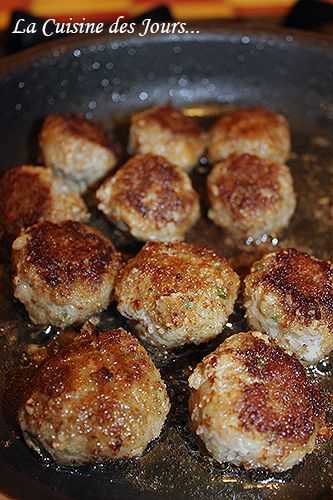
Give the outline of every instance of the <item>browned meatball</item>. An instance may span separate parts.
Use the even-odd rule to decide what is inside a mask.
[[[138,155],[129,160],[114,176],[106,180],[97,191],[98,206],[110,220],[118,224],[120,228],[128,228],[130,233],[135,237],[141,240],[160,240],[165,241],[184,238],[186,232],[196,221],[200,214],[199,197],[192,187],[191,181],[187,174],[164,158],[160,156],[148,155]]]
[[[68,346],[46,359],[31,382],[19,412],[19,421],[26,443],[39,453],[47,452],[56,462],[67,465],[100,462],[110,459],[127,458],[139,456],[143,453],[148,443],[159,436],[170,407],[167,391],[158,371],[146,351],[133,336],[122,329],[80,335]]]
[[[325,424],[325,416],[323,410],[323,400],[318,386],[311,381],[301,363],[294,357],[289,355],[275,344],[268,336],[257,332],[247,332],[233,335],[202,361],[195,369],[189,379],[189,383],[192,390],[190,401],[190,411],[193,429],[205,444],[208,450],[218,462],[229,462],[249,468],[264,467],[276,472],[286,470],[292,467],[314,450],[317,436]]]
[[[295,354],[303,361],[307,363],[315,363],[332,352],[333,348],[333,266],[331,262],[318,259],[295,249],[287,249],[276,253],[269,254],[253,265],[251,272],[245,280],[245,302],[247,319],[253,328],[264,331],[278,342],[282,347]]]
[[[291,174],[287,166],[266,160],[253,155],[244,154],[239,156],[234,155],[215,165],[208,177],[208,194],[211,207],[208,213],[209,217],[218,225],[229,231],[236,238],[245,240],[250,237],[254,239],[258,239],[265,234],[271,235],[278,232],[287,225],[295,209],[296,201]]]
[[[94,184],[102,178],[115,167],[117,159],[113,150],[110,146],[107,138],[104,132],[100,127],[81,116],[72,114],[68,115],[52,114],[47,117],[42,128],[40,135],[40,145],[44,160],[47,166],[50,167],[65,178],[68,183],[79,192],[83,192],[90,186]]]
[[[97,230],[86,225],[70,221],[59,224],[48,222],[43,222],[33,226],[25,231],[14,241],[12,257],[14,269],[14,294],[25,306],[32,321],[37,324],[50,324],[58,326],[64,326],[83,322],[91,316],[98,313],[107,308],[111,300],[115,279],[120,266],[120,256],[115,250],[112,243]]]
[[[260,107],[246,108],[231,112],[224,115],[215,123],[210,132],[209,137],[208,151],[210,161],[213,163],[226,158],[232,154],[240,155],[246,153],[256,155],[265,159],[280,163],[284,163],[288,158],[290,151],[290,133],[288,123],[285,117],[281,115]]]
[[[60,222],[66,220],[73,220],[81,222],[85,222],[89,219],[89,215],[86,205],[78,193],[71,192],[61,179],[53,175],[52,171],[46,168],[28,165],[23,165],[9,170],[0,178],[0,220],[5,232],[10,239],[15,238],[24,229],[38,222],[45,220],[49,220],[53,222]]]
[[[217,336],[222,330],[233,310],[239,286],[239,279],[225,258],[218,256],[211,250],[180,242],[170,243],[151,242],[146,244],[136,257],[130,260],[120,274],[117,281],[115,295],[118,302],[118,310],[125,316],[136,321],[138,334],[148,342],[159,347],[174,348],[189,343],[200,344]]]
[[[145,154],[150,153],[163,156],[184,170],[189,171],[198,161],[204,152],[206,140],[205,135],[201,130],[198,124],[194,119],[187,116],[181,111],[171,106],[158,106],[135,114],[131,117],[130,140],[129,148],[133,152]]]

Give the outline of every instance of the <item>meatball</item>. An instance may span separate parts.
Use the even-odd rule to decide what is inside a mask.
[[[317,259],[307,254],[294,249],[287,249],[267,255],[253,266],[245,281],[245,298],[246,316],[251,327],[265,332],[275,339],[277,343],[287,350],[297,355],[305,363],[316,363],[333,350],[333,266],[331,262]]]
[[[287,166],[282,164],[272,162],[253,155],[244,154],[239,156],[231,156],[215,165],[208,177],[208,194],[211,207],[208,215],[215,223],[229,231],[237,239],[246,239],[250,237],[257,239],[266,234],[276,233],[287,225],[295,209],[296,203],[292,178]]]
[[[213,126],[209,135],[208,150],[209,160],[213,163],[226,158],[232,154],[236,154],[240,155],[244,153],[253,154],[274,162],[283,163],[287,160],[290,152],[290,133],[288,123],[285,117],[263,108],[246,108],[224,114]]]
[[[52,114],[47,117],[43,125],[40,135],[40,146],[44,160],[47,166],[50,167],[63,176],[70,185],[78,191],[82,192],[105,176],[110,171],[115,167],[117,159],[113,150],[110,146],[107,138],[103,130],[88,120],[79,115],[68,115]]]
[[[198,195],[192,188],[191,180],[185,172],[161,156],[145,155],[138,155],[129,160],[114,176],[106,180],[97,191],[98,207],[109,219],[117,224],[122,228],[128,229],[135,238],[142,240],[158,240],[167,241],[183,238],[187,230],[196,222],[200,215],[200,208]]]
[[[25,306],[33,323],[44,325],[49,324],[61,327],[77,323],[81,323],[91,316],[98,313],[107,308],[111,300],[116,276],[120,266],[120,257],[114,248],[112,242],[105,237],[97,230],[80,223],[69,221],[57,224],[46,221],[35,225],[25,231],[14,241],[12,256],[14,272],[13,284],[15,297],[21,301]]]
[[[163,348],[174,348],[189,343],[200,344],[217,336],[222,330],[233,310],[239,286],[239,279],[224,257],[218,256],[211,250],[180,242],[170,243],[150,242],[131,260],[120,273],[117,281],[115,294],[120,313],[136,322],[136,326],[139,336],[151,344]]]
[[[129,149],[133,152],[145,154],[150,153],[163,156],[171,162],[176,164],[185,171],[189,171],[197,163],[204,152],[206,143],[206,137],[195,120],[185,115],[182,111],[169,106],[160,106],[132,115],[131,120]]]
[[[247,332],[233,335],[202,361],[195,369],[189,379],[189,384],[192,390],[189,404],[192,426],[195,433],[201,438],[210,454],[219,462],[229,462],[249,468],[265,467],[275,472],[283,471],[289,469],[302,460],[306,454],[313,452],[316,442],[316,438],[325,422],[322,397],[318,387],[308,377],[304,368],[296,358],[289,355],[265,335],[257,332]]]
[[[39,369],[32,381],[19,411],[19,421],[26,443],[39,453],[47,452],[59,464],[77,464],[102,462],[111,459],[127,458],[141,456],[149,442],[159,436],[170,407],[166,388],[157,369],[148,354],[135,338],[121,328],[113,330],[80,335],[73,342],[45,361]]]
[[[58,177],[54,176],[52,170],[46,168],[27,165],[23,165],[9,170],[4,174],[0,180],[0,221],[7,236],[12,239],[18,236],[22,230],[38,222],[45,220],[49,220],[53,222],[61,222],[65,220],[73,220],[81,222],[85,222],[89,219],[89,215],[86,205],[78,193],[71,192],[65,184]]]

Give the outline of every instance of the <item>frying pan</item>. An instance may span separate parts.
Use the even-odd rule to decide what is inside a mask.
[[[136,109],[170,101],[185,108],[192,115],[209,115],[231,105],[260,104],[287,114],[293,134],[293,153],[290,163],[298,196],[297,212],[280,244],[305,248],[324,258],[332,257],[333,208],[331,204],[333,180],[333,42],[318,36],[279,31],[269,33],[242,27],[233,27],[194,34],[142,37],[134,36],[69,39],[64,42],[46,44],[0,62],[0,89],[1,103],[0,126],[1,149],[0,164],[2,170],[16,164],[36,161],[36,134],[44,115],[53,112],[80,112],[102,121],[109,127],[114,116],[120,142],[127,129],[120,118]],[[239,307],[222,336],[207,346],[183,349],[169,355],[151,352],[165,379],[174,405],[161,438],[140,459],[102,466],[71,469],[57,467],[33,454],[22,441],[14,419],[21,383],[28,378],[29,371],[20,347],[27,338],[36,340],[38,334],[29,324],[23,308],[9,299],[10,292],[5,265],[0,274],[0,340],[2,344],[0,354],[0,492],[16,498],[84,499],[217,498],[275,498],[294,499],[333,498],[333,455],[331,443],[327,444],[290,472],[273,476],[264,471],[246,472],[235,467],[216,465],[199,446],[187,427],[187,378],[191,367],[230,333],[245,327]],[[238,253],[228,245],[220,230],[203,218],[189,235],[189,240],[208,245],[232,258]],[[107,231],[122,250],[133,252],[137,246],[97,217],[95,222]],[[207,164],[203,161],[193,173],[193,182],[203,197]],[[316,373],[325,387],[330,387],[332,378],[329,363],[317,368]],[[107,313],[106,322],[121,322],[112,308]]]

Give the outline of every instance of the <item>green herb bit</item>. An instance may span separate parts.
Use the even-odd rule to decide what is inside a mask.
[[[220,298],[225,299],[227,298],[227,293],[225,289],[226,288],[221,287],[217,287],[217,294]]]

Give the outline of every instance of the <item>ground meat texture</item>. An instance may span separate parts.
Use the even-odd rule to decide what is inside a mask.
[[[333,266],[331,262],[320,260],[295,249],[288,249],[267,255],[253,266],[245,281],[245,298],[246,316],[251,327],[265,332],[277,341],[282,347],[295,354],[305,363],[315,363],[332,352],[333,348]]]
[[[287,160],[290,153],[290,134],[288,122],[285,117],[281,115],[260,107],[254,108],[245,108],[227,113],[220,118],[213,126],[209,133],[208,146],[208,150],[209,160],[213,163],[225,159],[230,155],[235,154],[240,155],[246,153],[256,155],[265,159],[280,163],[284,163]]]
[[[123,229],[127,229],[136,238],[142,240],[157,240],[168,241],[178,239],[183,239],[188,229],[196,222],[200,215],[199,197],[193,189],[190,179],[187,174],[164,158],[160,156],[148,155],[137,155],[129,160],[126,164],[119,169],[116,174],[105,181],[98,190],[96,195],[99,202],[98,207],[113,222]]]
[[[218,256],[211,250],[180,242],[170,243],[151,242],[146,244],[136,257],[132,258],[119,275],[116,286],[116,297],[119,313],[135,321],[138,334],[147,342],[161,348],[174,348],[189,343],[200,344],[217,336],[222,330],[233,310],[239,286],[239,279],[225,258]]]
[[[100,127],[80,115],[69,115],[51,114],[46,118],[41,131],[39,141],[42,155],[46,165],[65,178],[66,182],[70,184],[72,188],[80,192],[84,192],[89,187],[93,185],[102,178],[115,167],[117,160],[114,150],[105,133]]]
[[[293,187],[293,183],[289,168],[285,165],[269,161],[253,155],[245,154],[231,156],[215,165],[208,177],[208,194],[210,205],[208,216],[218,225],[225,229],[236,239],[245,240],[249,238],[258,239],[265,235],[275,235],[283,228],[287,226],[296,206],[296,199]]]
[[[146,351],[133,336],[121,329],[81,334],[70,344],[48,358],[41,366],[29,386],[19,412],[19,421],[25,440],[29,447],[42,454],[48,453],[57,463],[68,465],[103,462],[111,459],[128,458],[140,456],[150,442],[159,436],[170,407],[166,388],[157,369]]]
[[[33,226],[21,234],[13,243],[12,259],[14,272],[13,282],[14,288],[14,294],[25,306],[33,323],[44,325],[49,324],[62,327],[76,323],[82,323],[88,318],[107,308],[112,298],[115,279],[120,266],[120,256],[115,250],[111,241],[105,237],[97,230],[86,225],[70,221],[59,224],[48,222],[43,222]]]
[[[73,220],[85,223],[89,218],[89,213],[83,200],[78,193],[71,191],[61,179],[54,175],[51,169],[28,165],[22,165],[9,170],[0,178],[0,221],[5,233],[10,240],[18,236],[22,230],[40,221],[47,220],[54,222],[61,222],[65,220]]]
[[[276,345],[267,335],[256,332],[244,332],[231,336],[197,366],[189,379],[191,391],[189,406],[193,431],[200,437],[210,454],[220,463],[229,462],[249,468],[264,467],[274,472],[280,472],[291,468],[314,450],[317,436],[325,424],[325,418],[323,410],[323,398],[317,385],[311,381],[302,365],[298,360]]]
[[[170,106],[158,106],[132,115],[131,120],[129,150],[136,153],[161,155],[184,170],[188,171],[197,164],[205,149],[206,143],[206,137],[195,120],[185,115],[182,111]]]

